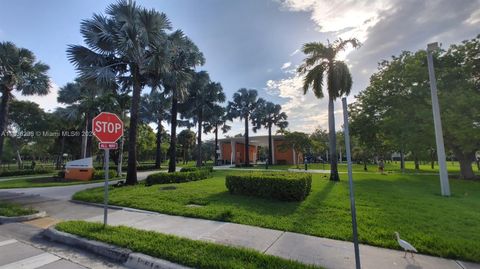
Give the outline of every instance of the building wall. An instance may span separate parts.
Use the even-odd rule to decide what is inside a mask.
[[[238,143],[237,141],[236,146],[236,155],[235,162],[236,164],[240,164],[245,162],[245,144],[243,143]],[[249,159],[250,163],[254,163],[257,161],[254,159],[256,154],[256,146],[252,145],[249,145]]]
[[[284,141],[275,140],[273,141],[274,145],[274,158],[275,164],[287,164],[291,165],[295,164],[293,150],[292,148],[289,148],[283,151],[279,148],[284,142]],[[303,163],[303,154],[296,152],[295,156],[297,164],[299,164]]]
[[[231,143],[229,142],[224,142],[226,143],[221,143],[221,147],[222,160],[227,161],[229,164],[231,160],[231,151],[232,153]]]

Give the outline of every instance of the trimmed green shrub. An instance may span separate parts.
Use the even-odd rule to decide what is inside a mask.
[[[93,176],[92,180],[100,180],[105,179],[105,171],[103,170],[95,170],[93,174]],[[115,178],[117,174],[115,170],[109,170],[109,179]]]
[[[231,194],[238,194],[250,196],[253,196],[284,201],[302,201],[310,194],[312,177],[311,174],[301,173],[271,172],[253,172],[249,173],[244,173],[236,175],[226,175],[226,186]]]
[[[205,170],[209,172],[213,172],[213,167],[211,166],[204,166],[202,167],[185,167],[181,168],[180,172],[189,172],[200,171]]]
[[[0,173],[0,177],[15,176],[28,175],[43,174],[52,173],[55,171],[54,170],[46,168],[36,168],[38,169],[34,169],[14,170],[2,170]]]
[[[180,183],[202,180],[210,177],[211,173],[208,170],[202,169],[201,170],[186,172],[161,173],[150,174],[146,179],[145,184],[149,186],[150,185],[157,184]]]

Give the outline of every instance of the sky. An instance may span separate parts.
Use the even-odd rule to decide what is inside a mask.
[[[229,101],[235,91],[241,88],[257,89],[260,97],[281,105],[288,117],[290,131],[312,132],[318,127],[327,129],[327,99],[316,99],[312,93],[302,95],[302,78],[294,71],[304,58],[300,50],[304,43],[315,41],[324,43],[339,38],[357,38],[364,44],[358,49],[348,48],[339,58],[346,61],[351,71],[353,79],[352,92],[347,100],[353,103],[355,95],[368,86],[369,77],[377,70],[377,63],[403,51],[425,49],[428,43],[438,41],[444,48],[480,34],[480,0],[281,0],[137,0],[138,5],[164,12],[168,16],[174,29],[182,29],[197,45],[206,57],[206,64],[198,69],[208,71],[212,80],[221,83]],[[0,0],[0,41],[11,41],[34,52],[38,59],[50,66],[51,92],[46,96],[23,97],[16,93],[17,99],[34,101],[47,111],[52,111],[60,105],[56,101],[58,89],[75,78],[76,72],[72,64],[67,61],[66,49],[69,44],[84,44],[79,29],[82,20],[91,18],[94,13],[104,13],[105,8],[114,1],[92,0]],[[342,111],[340,99],[335,104],[336,126],[342,126]],[[226,135],[233,135],[244,132],[242,122],[235,120],[231,131]],[[259,130],[258,135],[266,135],[266,130]]]

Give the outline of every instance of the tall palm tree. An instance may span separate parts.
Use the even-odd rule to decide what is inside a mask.
[[[324,44],[317,42],[306,43],[302,48],[303,53],[307,55],[303,64],[296,69],[300,74],[305,75],[303,85],[304,95],[311,88],[315,96],[320,99],[324,97],[323,88],[323,80],[326,73],[327,79],[327,91],[329,99],[328,108],[329,136],[329,146],[331,167],[330,180],[335,181],[339,181],[337,164],[335,124],[334,111],[334,101],[341,96],[349,94],[352,86],[352,78],[350,72],[346,63],[342,61],[336,60],[338,53],[344,50],[349,44],[356,48],[360,46],[358,39],[350,39],[346,40],[338,39],[332,43]]]
[[[256,109],[259,102],[264,102],[263,99],[257,99],[258,95],[257,91],[253,89],[249,89],[241,88],[233,95],[233,101],[229,101],[227,107],[227,114],[229,119],[232,120],[235,118],[239,118],[244,120],[245,128],[244,142],[245,146],[245,158],[244,162],[245,166],[250,166],[249,151],[249,121],[254,119],[250,116],[254,115]]]
[[[162,75],[162,83],[166,93],[170,94],[171,98],[171,130],[169,154],[170,156],[168,172],[175,172],[176,168],[176,145],[177,139],[176,134],[178,110],[178,103],[184,101],[188,94],[188,87],[193,77],[193,70],[196,66],[204,64],[205,58],[198,48],[188,37],[184,35],[182,31],[178,30],[169,35],[167,46],[168,51],[165,54],[167,58],[167,67]]]
[[[225,108],[219,105],[214,105],[213,109],[206,115],[206,119],[204,123],[204,132],[207,133],[213,131],[215,134],[215,148],[214,161],[214,165],[217,165],[218,161],[218,153],[217,153],[219,149],[218,144],[218,132],[220,128],[224,134],[231,129],[231,126],[227,125],[226,110]]]
[[[211,82],[208,73],[205,71],[200,71],[195,74],[194,79],[189,88],[189,95],[185,102],[182,106],[184,106],[185,116],[193,118],[194,123],[196,123],[198,129],[197,136],[197,166],[200,167],[203,163],[201,150],[202,144],[202,128],[207,117],[213,113],[213,111],[218,104],[225,101],[225,96],[221,83]]]
[[[140,117],[143,122],[148,124],[152,122],[157,124],[156,143],[155,168],[161,168],[161,155],[162,133],[164,132],[162,122],[165,120],[170,120],[170,116],[169,109],[171,99],[162,92],[157,91],[153,91],[149,94],[144,94],[141,99],[140,110]]]
[[[90,81],[90,82],[78,78],[73,82],[68,82],[65,86],[61,87],[58,93],[57,102],[68,105],[65,112],[75,116],[79,121],[82,116],[83,119],[85,131],[82,137],[82,142],[81,157],[84,158],[92,156],[92,136],[85,135],[91,131],[93,117],[100,112],[100,107],[105,103],[99,97],[106,92],[95,83]]]
[[[130,112],[130,118],[128,152],[128,166],[126,183],[131,185],[137,183],[136,152],[139,103],[142,88],[148,83],[148,69],[154,59],[152,52],[157,48],[165,45],[166,35],[165,31],[171,29],[170,23],[165,14],[137,6],[134,1],[121,0],[109,6],[106,10],[106,15],[94,14],[92,19],[84,20],[81,24],[81,32],[87,47],[76,45],[69,46],[67,53],[71,62],[76,66],[82,77],[94,79],[101,84],[110,84],[118,82],[133,88]]]
[[[255,132],[263,126],[268,129],[268,140],[269,144],[268,155],[268,160],[269,164],[273,164],[272,161],[273,152],[272,151],[272,127],[276,126],[283,130],[288,126],[287,117],[286,113],[281,111],[281,105],[272,103],[272,102],[265,101],[263,102],[259,102],[258,106],[255,112],[257,114],[253,117],[254,119],[254,126],[253,131]]]
[[[0,42],[0,91],[2,94],[0,105],[0,164],[2,158],[4,139],[5,136],[3,134],[6,129],[8,122],[8,116],[9,104],[14,97],[13,92],[17,91],[24,95],[45,95],[49,93],[50,81],[47,72],[49,68],[46,64],[36,61],[35,55],[28,49],[18,47],[14,44],[10,42]]]

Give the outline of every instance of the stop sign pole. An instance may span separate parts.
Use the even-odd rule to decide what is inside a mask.
[[[116,142],[119,138],[123,136],[123,123],[119,117],[115,114],[106,112],[102,112],[93,119],[92,124],[92,132],[95,137],[99,140],[99,148],[105,150],[104,167],[105,171],[104,196],[104,228],[107,224],[108,208],[108,197],[109,163],[109,153],[110,149],[117,149],[118,145],[117,146]]]

